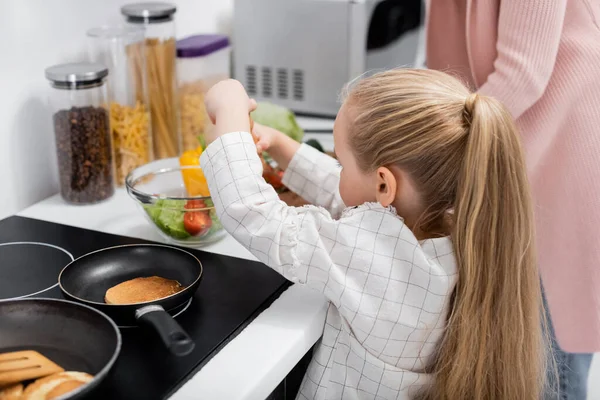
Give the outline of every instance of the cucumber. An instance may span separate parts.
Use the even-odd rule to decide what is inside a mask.
[[[319,142],[315,139],[310,139],[305,142],[306,145],[310,146],[323,153],[325,153],[324,149],[323,148]]]

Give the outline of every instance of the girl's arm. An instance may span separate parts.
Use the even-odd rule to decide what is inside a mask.
[[[303,144],[298,149],[288,166],[283,177],[283,183],[291,190],[310,203],[317,206],[325,208],[335,218],[339,217],[346,207],[340,195],[339,190],[340,173],[341,169],[337,161],[331,157],[307,145]]]
[[[307,285],[325,294],[351,320],[360,306],[376,313],[383,297],[394,302],[411,304],[418,297],[427,295],[427,288],[434,288],[437,295],[433,301],[437,301],[450,290],[454,278],[431,263],[422,251],[417,240],[401,219],[379,205],[366,205],[357,210],[350,211],[337,221],[328,213],[316,207],[291,208],[279,200],[276,191],[262,179],[262,167],[251,134],[243,132],[235,132],[219,137],[201,155],[201,165],[207,179],[218,217],[226,230],[262,262],[293,282]],[[413,282],[415,292],[405,299],[404,294],[406,282]],[[447,249],[439,249],[439,257],[454,257],[449,244]]]
[[[258,159],[257,150],[274,151],[277,158],[288,170],[284,178],[284,183],[292,190],[308,201],[327,209],[332,214],[337,217],[345,207],[338,192],[339,182],[339,167],[336,161],[325,155],[311,151],[304,146],[300,147],[297,143],[291,143],[289,138],[276,130],[267,129],[261,134],[260,129],[266,128],[256,123],[255,130],[260,142],[256,144],[252,143],[253,159]],[[239,81],[231,80],[225,80],[216,84],[210,89],[205,98],[206,109],[210,119],[215,125],[215,129],[206,135],[208,143],[230,132],[250,132],[250,120],[249,113],[256,108],[256,102],[250,99]],[[262,174],[262,162],[256,173]],[[271,187],[271,191],[274,196],[274,191]]]
[[[262,166],[251,135],[244,132],[234,132],[222,136],[209,145],[201,157],[201,165],[208,182],[211,194],[219,219],[227,231],[261,261],[272,268],[292,282],[305,284],[324,292],[329,275],[328,270],[333,271],[336,267],[326,248],[326,242],[338,240],[340,245],[349,246],[348,239],[337,235],[339,222],[333,220],[329,214],[315,207],[298,209],[293,207],[289,207],[280,201],[274,189],[266,183],[261,174]],[[336,274],[339,280],[342,274]],[[322,235],[329,236],[328,240]]]
[[[506,105],[515,119],[519,117],[540,99],[546,89],[554,68],[563,26],[567,0],[502,0],[500,5],[497,46],[498,55],[494,63],[495,70],[477,92],[496,98]]]
[[[344,204],[339,193],[340,167],[336,160],[306,145],[302,145],[279,131],[259,124],[255,124],[254,132],[259,139],[257,146],[261,150],[266,150],[277,163],[280,168],[285,171],[283,182],[289,189],[310,203],[328,210],[334,217],[338,217],[345,208]]]

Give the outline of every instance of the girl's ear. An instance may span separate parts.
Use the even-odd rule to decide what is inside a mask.
[[[377,184],[376,191],[376,199],[382,206],[387,207],[391,205],[394,201],[396,196],[397,184],[396,178],[392,172],[388,168],[384,167],[379,167],[376,172],[376,180]]]

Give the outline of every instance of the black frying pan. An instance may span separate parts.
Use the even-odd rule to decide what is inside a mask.
[[[64,300],[48,299],[20,299],[0,301],[0,353],[27,350],[37,351],[68,371],[86,372],[95,376],[91,382],[71,392],[60,399],[78,399],[86,397],[104,379],[115,362],[121,349],[121,336],[118,328],[112,320],[100,312],[90,307]]]
[[[194,342],[169,313],[187,303],[197,290],[203,271],[200,261],[190,253],[174,247],[159,245],[130,245],[110,248],[90,253],[77,259],[66,266],[59,275],[59,286],[67,298],[84,303],[104,312],[120,326],[149,325],[155,329],[169,350],[175,355],[182,356],[189,354],[194,348]],[[111,305],[104,302],[106,290],[122,282],[139,277],[149,277],[157,276],[177,280],[185,289],[173,295],[150,302],[125,305]]]

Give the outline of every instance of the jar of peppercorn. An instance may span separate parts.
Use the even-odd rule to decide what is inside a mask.
[[[76,204],[89,204],[102,201],[112,196],[115,190],[111,138],[106,88],[107,68],[101,64],[93,63],[71,63],[53,66],[45,70],[45,74],[53,89],[50,99],[53,124],[55,134],[61,194],[65,201]]]

